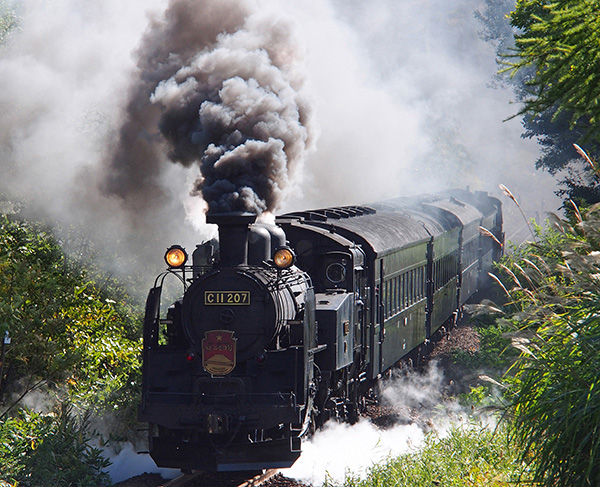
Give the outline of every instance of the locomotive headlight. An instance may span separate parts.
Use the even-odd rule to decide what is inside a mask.
[[[183,266],[186,262],[188,257],[186,251],[182,247],[178,245],[174,245],[169,248],[166,252],[164,257],[166,262],[169,267],[174,268],[179,268]]]
[[[296,257],[294,253],[290,248],[286,247],[282,247],[277,250],[273,256],[273,260],[276,267],[280,269],[286,269],[292,266],[295,262]]]

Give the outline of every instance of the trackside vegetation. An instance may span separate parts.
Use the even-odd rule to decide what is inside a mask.
[[[475,424],[454,427],[442,439],[435,433],[428,434],[424,444],[416,451],[406,454],[374,467],[364,479],[349,476],[345,482],[344,487],[383,487],[392,486],[429,487],[433,486],[460,487],[484,486],[489,487],[514,486],[526,478],[516,450],[510,447],[508,433],[504,427],[494,430]]]
[[[512,436],[520,447],[523,459],[529,461],[534,471],[533,480],[543,486],[600,486],[600,358],[600,227],[598,145],[600,139],[598,66],[600,62],[600,4],[593,0],[517,0],[514,11],[509,15],[511,25],[516,28],[514,49],[511,54],[510,70],[513,74],[524,75],[526,96],[521,112],[536,123],[546,154],[551,153],[569,137],[573,143],[559,151],[568,154],[566,165],[543,165],[553,174],[560,169],[569,168],[563,192],[568,219],[553,218],[553,232],[548,232],[538,245],[526,245],[513,255],[506,281],[511,304],[518,311],[511,320],[519,332],[512,339],[522,354],[510,372],[515,377],[509,392],[510,405],[507,416],[512,423]]]
[[[141,317],[134,305],[116,281],[104,277],[90,265],[67,258],[54,235],[43,226],[0,215],[0,336],[2,340],[0,371],[0,479],[12,485],[37,487],[47,485],[102,485],[107,482],[101,470],[104,460],[89,442],[97,436],[91,427],[92,418],[97,422],[109,413],[113,422],[130,426],[134,423],[135,405],[139,396],[138,379],[140,368],[140,335]]]
[[[566,485],[577,487],[600,485],[600,354],[600,205],[595,205],[583,212],[574,207],[573,221],[553,217],[554,227],[540,244],[528,244],[512,254],[508,266],[514,271],[507,279],[507,291],[512,299],[511,304],[517,311],[512,318],[516,331],[511,339],[522,354],[509,372],[511,379],[508,395],[507,419],[511,430],[511,436],[521,451],[521,459],[531,465],[535,485],[546,486]]]
[[[111,485],[109,475],[101,469],[108,467],[108,461],[101,455],[101,450],[90,445],[91,434],[88,414],[78,418],[72,412],[70,407],[62,406],[55,414],[39,414],[22,408],[13,416],[6,419],[0,424],[0,434],[1,486],[18,486],[53,487],[58,486],[103,487]]]

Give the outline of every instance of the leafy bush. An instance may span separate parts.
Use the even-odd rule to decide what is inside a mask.
[[[99,449],[89,445],[93,436],[89,429],[89,417],[76,418],[68,406],[63,406],[57,414],[43,415],[21,409],[17,415],[0,423],[0,479],[12,485],[16,484],[23,487],[101,487],[111,485],[108,473],[101,471],[110,464],[100,453]]]
[[[44,385],[57,385],[66,390],[74,401],[84,408],[95,406],[102,409],[131,409],[131,401],[135,398],[139,372],[140,330],[141,318],[133,310],[122,291],[111,287],[100,288],[82,266],[67,258],[52,235],[41,226],[0,217],[0,334],[8,333],[11,340],[0,368],[0,396],[7,397],[7,392],[21,392],[25,394]]]

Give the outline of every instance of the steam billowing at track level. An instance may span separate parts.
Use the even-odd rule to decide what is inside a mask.
[[[258,214],[278,206],[312,146],[315,136],[311,105],[304,91],[301,49],[295,40],[293,26],[281,18],[250,9],[251,2],[241,0],[203,1],[172,0],[162,17],[154,19],[137,52],[137,79],[131,85],[125,118],[107,173],[104,189],[109,194],[116,194],[129,203],[142,208],[150,204],[161,190],[157,185],[157,175],[162,172],[165,158],[188,167],[197,164],[201,174],[194,184],[193,193],[202,197],[208,204],[210,212],[246,211]]]
[[[209,221],[219,225],[219,249],[213,240],[197,246],[190,265],[183,247],[173,245],[164,257],[170,268],[158,277],[148,296],[144,326],[142,389],[138,420],[149,423],[149,452],[159,467],[224,471],[290,467],[300,455],[303,437],[332,417],[356,423],[378,378],[402,360],[419,358],[434,336],[447,324],[455,321],[464,303],[486,285],[493,261],[501,256],[503,239],[501,203],[487,194],[457,190],[446,193],[394,199],[367,206],[351,206],[290,213],[278,217],[275,224],[254,224],[256,216],[245,213],[209,214]],[[181,297],[161,313],[162,282],[174,273],[183,286]]]

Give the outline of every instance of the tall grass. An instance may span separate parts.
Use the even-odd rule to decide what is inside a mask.
[[[527,276],[527,280],[521,278],[518,283],[525,283],[526,289],[516,285],[510,291],[510,295],[517,298],[513,304],[519,312],[512,317],[519,330],[513,337],[514,345],[523,353],[511,370],[510,404],[506,418],[511,430],[511,437],[521,450],[520,459],[532,467],[532,481],[543,487],[559,486],[584,487],[600,485],[600,206],[595,206],[584,212],[576,211],[573,223],[557,217],[553,217],[554,235],[548,234],[538,245],[532,244],[520,249],[509,264],[516,276]]]
[[[600,315],[600,302],[591,307],[583,306],[581,310],[556,317],[540,327],[527,343],[520,344],[525,350],[516,368],[515,383],[510,411],[512,415],[514,440],[521,447],[523,460],[530,459],[535,468],[534,480],[545,486],[600,486]]]

